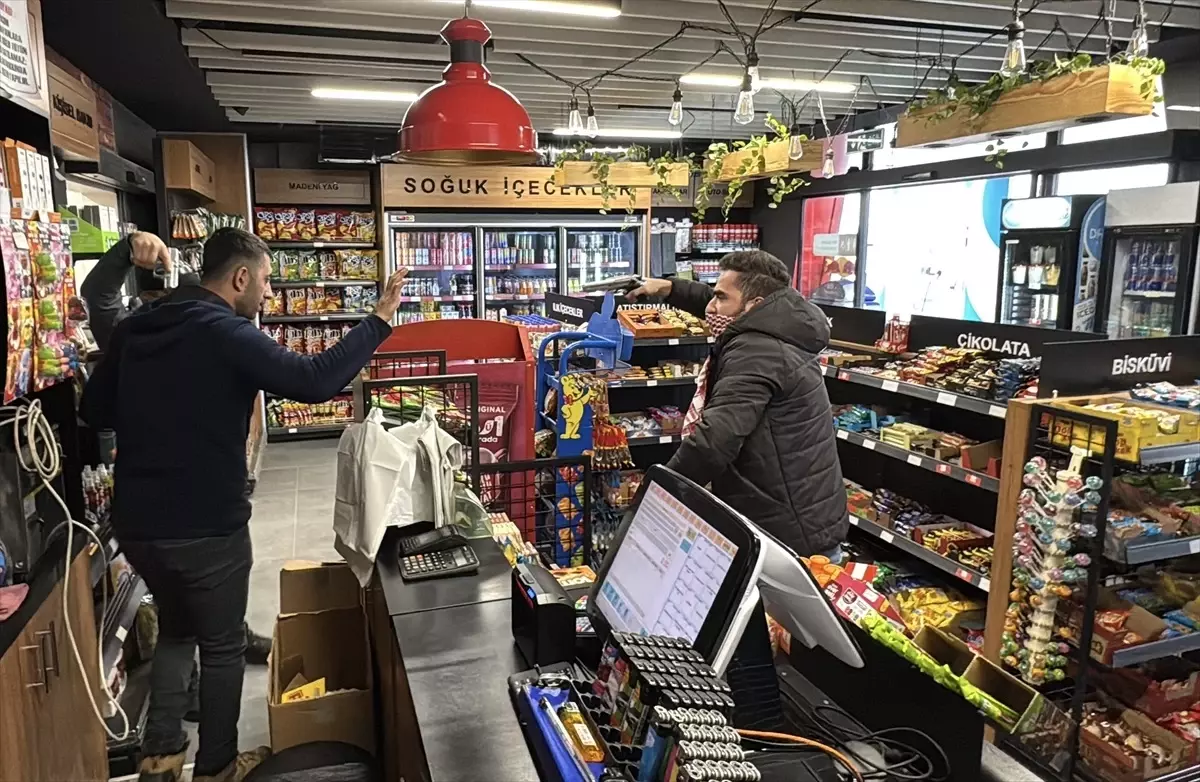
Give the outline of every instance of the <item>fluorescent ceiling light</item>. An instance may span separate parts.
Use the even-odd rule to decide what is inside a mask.
[[[814,90],[833,93],[851,93],[857,89],[857,85],[851,83],[794,79],[764,78],[760,80],[761,87],[784,91],[801,91]],[[678,80],[683,84],[699,86],[708,86],[738,88],[742,83],[742,76],[693,73],[684,75]]]
[[[654,129],[606,128],[602,126],[598,133],[593,135],[603,138],[650,139],[677,139],[682,137],[682,132],[677,130]],[[565,127],[558,127],[553,130],[553,136],[582,136],[587,134],[581,133],[576,133]]]
[[[536,12],[609,18],[619,17],[621,13],[620,3],[570,2],[562,0],[473,0],[472,6],[483,8],[496,8]],[[462,0],[435,0],[444,4],[464,5]]]
[[[350,89],[328,88],[315,88],[310,91],[313,98],[328,99],[387,102],[414,102],[419,95],[414,92]]]
[[[1169,111],[1196,112],[1200,112],[1200,106],[1180,105],[1170,105],[1165,108]]]

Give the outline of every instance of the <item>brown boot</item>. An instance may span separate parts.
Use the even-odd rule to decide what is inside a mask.
[[[183,768],[186,757],[186,751],[171,755],[144,756],[139,767],[138,782],[180,782],[183,777]]]
[[[249,774],[271,755],[270,747],[261,746],[253,750],[240,753],[227,767],[217,774],[209,776],[193,776],[193,782],[243,782]]]

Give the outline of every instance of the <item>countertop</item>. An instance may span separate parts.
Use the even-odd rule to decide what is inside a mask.
[[[388,531],[376,560],[376,566],[390,615],[394,616],[485,602],[508,600],[511,596],[511,567],[496,544],[490,538],[471,541],[471,545],[480,561],[479,571],[474,575],[434,579],[409,583],[402,580],[395,551],[399,536],[394,528]]]

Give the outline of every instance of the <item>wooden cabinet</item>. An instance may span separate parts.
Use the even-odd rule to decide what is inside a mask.
[[[98,685],[98,653],[89,574],[89,556],[78,555],[71,566],[67,614],[63,610],[63,581],[56,584],[39,609],[0,660],[0,782],[59,782],[66,780],[85,782],[107,780],[108,774],[106,744],[102,727],[91,710],[86,688],[67,635],[66,622],[70,621],[83,663],[93,686]],[[94,689],[99,704],[101,689]]]
[[[213,161],[192,142],[182,139],[163,139],[162,147],[165,186],[170,189],[186,190],[197,194],[211,201],[217,199],[216,167]]]

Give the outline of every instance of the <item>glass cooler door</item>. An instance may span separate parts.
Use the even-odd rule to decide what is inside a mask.
[[[483,292],[486,318],[497,319],[504,315],[544,314],[544,301],[546,292],[558,292],[558,264],[559,228],[551,226],[519,227],[484,227],[482,232]]]
[[[1168,336],[1178,331],[1183,321],[1184,294],[1181,285],[1186,285],[1186,275],[1181,275],[1181,250],[1185,244],[1181,232],[1159,232],[1123,233],[1116,236],[1112,245],[1112,278],[1108,310],[1107,332],[1111,338],[1135,338]]]
[[[583,284],[634,274],[640,270],[639,258],[640,230],[635,226],[624,229],[600,226],[596,227],[570,227],[566,229],[566,249],[568,294],[580,293]]]
[[[1073,305],[1073,298],[1069,295],[1063,296],[1063,282],[1066,266],[1076,261],[1070,254],[1066,237],[1049,234],[1023,236],[1010,234],[1004,241],[1003,272],[1003,289],[1000,316],[1000,322],[1006,324],[1047,328],[1056,328],[1061,304],[1065,300],[1068,307]]]
[[[466,225],[442,225],[391,226],[391,261],[393,269],[407,266],[411,271],[406,281],[396,320],[398,325],[425,320],[476,318],[475,293],[475,229]]]

